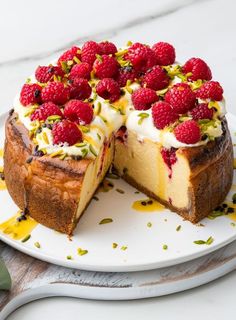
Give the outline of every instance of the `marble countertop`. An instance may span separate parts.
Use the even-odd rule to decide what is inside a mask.
[[[183,61],[193,56],[202,57],[208,62],[212,69],[214,79],[219,81],[224,87],[228,111],[236,114],[234,103],[236,99],[236,91],[234,87],[233,74],[236,70],[236,44],[235,40],[236,21],[235,16],[236,2],[232,0],[202,0],[198,1],[188,0],[123,0],[115,1],[109,0],[89,1],[63,0],[42,0],[38,2],[30,0],[1,1],[0,20],[1,49],[0,54],[0,97],[1,113],[10,109],[15,94],[25,80],[34,70],[36,66],[50,61],[64,49],[74,44],[80,45],[88,39],[99,40],[110,39],[118,45],[124,45],[128,40],[144,42],[150,44],[163,40],[171,43],[175,46],[178,60]],[[191,316],[192,320],[211,315],[215,320],[225,318],[230,319],[235,314],[236,308],[233,298],[236,293],[234,285],[236,278],[235,272],[208,285],[190,291],[161,298],[130,302],[96,302],[63,298],[48,299],[33,303],[14,313],[9,319],[22,319],[24,314],[28,320],[36,319],[35,314],[42,315],[42,309],[46,320],[53,316],[58,319],[66,319],[70,314],[72,318],[81,311],[82,319],[93,319],[97,313],[104,319],[116,319],[120,318],[141,319],[148,316],[152,319],[158,315],[162,319],[187,319]]]

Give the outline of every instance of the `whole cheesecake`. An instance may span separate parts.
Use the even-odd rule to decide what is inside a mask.
[[[212,74],[208,65],[201,58],[191,58],[182,66],[175,62],[175,48],[166,42],[158,42],[151,47],[145,44],[129,42],[126,47],[119,49],[111,42],[100,42],[88,41],[80,48],[75,46],[63,53],[56,62],[36,69],[35,75],[28,78],[14,102],[14,109],[10,112],[6,125],[6,134],[4,158],[4,171],[7,188],[13,199],[23,212],[28,214],[43,225],[64,233],[71,234],[111,165],[119,175],[132,185],[149,196],[156,199],[168,208],[195,224],[207,215],[224,200],[232,184],[233,170],[233,149],[225,115],[225,104],[222,88],[218,82],[212,80]]]

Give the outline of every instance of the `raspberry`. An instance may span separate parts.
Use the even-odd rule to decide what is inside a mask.
[[[172,147],[170,149],[162,148],[161,150],[161,154],[164,161],[168,167],[170,170],[174,164],[175,164],[177,160],[176,153],[176,149]],[[171,173],[170,171],[169,177],[171,178]]]
[[[160,102],[156,102],[152,107],[152,115],[154,124],[157,129],[164,129],[164,128],[177,120],[179,116],[178,115],[173,109],[170,104],[167,103],[163,101],[158,101]]]
[[[74,99],[84,100],[90,97],[92,90],[87,80],[85,79],[79,78],[75,78],[75,79],[71,81],[70,92],[70,97]]]
[[[195,120],[189,120],[180,124],[174,129],[174,133],[177,140],[183,143],[190,144],[194,144],[198,142],[200,140],[201,136],[201,132],[199,126]]]
[[[56,66],[38,66],[38,67],[35,72],[35,77],[38,82],[42,83],[46,83],[52,79],[54,75],[62,77],[64,76],[64,73],[60,67]]]
[[[190,112],[190,114],[194,120],[207,119],[211,119],[213,118],[213,114],[214,112],[212,108],[208,108],[208,104],[206,103],[201,103]]]
[[[39,106],[39,108],[34,111],[30,117],[31,121],[37,120],[41,121],[41,120],[45,121],[49,116],[53,115],[57,115],[63,117],[63,115],[59,107],[53,103],[52,102],[48,102]]]
[[[215,81],[208,81],[210,82],[206,82],[198,89],[196,94],[197,98],[206,99],[210,99],[212,100],[219,101],[223,99],[223,90],[219,82]]]
[[[134,92],[131,97],[134,107],[137,110],[146,110],[150,108],[152,103],[158,101],[158,97],[155,91],[151,89],[147,88],[140,88],[135,91]]]
[[[69,89],[65,87],[64,87],[63,83],[59,82],[49,82],[42,90],[42,101],[45,102],[52,102],[56,104],[61,105],[68,101],[69,99]]]
[[[99,44],[102,56],[103,55],[111,55],[109,54],[115,55],[116,51],[117,53],[117,49],[115,45],[115,44],[111,43],[113,42],[103,41],[105,42],[100,42]]]
[[[118,84],[114,79],[109,78],[105,78],[101,80],[100,80],[96,86],[96,91],[99,96],[105,99],[109,99],[111,103],[119,99],[120,95],[120,88]]]
[[[152,67],[157,63],[156,59],[155,54],[149,47],[140,43],[134,43],[133,45],[129,47],[127,54],[125,54],[124,59],[126,60],[130,60],[132,64],[135,69],[136,70],[140,72],[145,72]]]
[[[81,56],[82,62],[86,62],[92,66],[96,58],[96,54],[101,54],[101,49],[98,43],[97,43],[93,41],[88,41],[83,45],[82,50]]]
[[[186,62],[182,68],[182,71],[186,74],[190,72],[192,75],[188,77],[188,80],[193,81],[195,81],[199,79],[206,80],[211,80],[212,76],[211,71],[209,67],[202,59],[198,58],[191,58]]]
[[[53,137],[53,144],[62,144],[67,143],[69,146],[82,141],[82,133],[76,124],[68,120],[63,120],[60,122],[58,122],[53,125],[52,133]]]
[[[93,110],[92,106],[88,103],[82,102],[84,101],[77,100],[73,99],[75,100],[70,100],[65,106],[64,112],[64,116],[71,121],[76,122],[79,124],[84,125],[91,123],[91,122],[93,118]]]
[[[95,74],[99,79],[108,78],[114,78],[118,72],[118,63],[114,57],[111,57],[107,55],[103,55],[96,59],[93,65],[93,68],[95,72]]]
[[[155,53],[157,61],[157,64],[166,66],[167,65],[173,64],[175,61],[175,51],[174,47],[170,44],[165,42],[159,42],[155,44],[154,44],[152,48],[152,49]]]
[[[82,62],[82,63],[74,65],[71,70],[70,72],[69,79],[72,80],[76,78],[83,78],[89,80],[90,78],[90,74],[92,70],[92,66],[85,62]]]
[[[58,62],[57,61],[58,66],[61,66],[61,62],[73,61],[74,57],[78,58],[80,60],[81,58],[80,49],[79,47],[73,46],[73,47],[66,51],[59,57]]]
[[[150,88],[154,90],[159,90],[163,89],[167,87],[169,83],[169,78],[164,70],[159,66],[154,66],[153,68],[148,70],[144,76],[142,80],[142,86],[145,87]]]
[[[118,83],[120,87],[122,87],[126,86],[128,80],[131,80],[129,81],[134,82],[135,78],[137,78],[137,73],[133,68],[132,66],[126,66],[121,68],[120,68],[117,75],[116,80]]]
[[[165,101],[169,103],[174,109],[177,113],[182,114],[183,114],[194,108],[195,104],[195,95],[188,84],[184,83],[177,83],[166,93],[165,97]]]
[[[41,91],[42,89],[40,85],[33,83],[35,84],[24,84],[21,90],[20,97],[20,101],[23,106],[28,106],[26,105],[41,103]]]

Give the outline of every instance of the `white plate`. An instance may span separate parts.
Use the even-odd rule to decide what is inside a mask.
[[[219,248],[236,239],[236,227],[232,226],[232,220],[225,216],[211,220],[206,218],[202,222],[204,227],[191,224],[167,209],[149,213],[136,211],[131,207],[134,201],[147,198],[143,193],[136,194],[135,189],[121,180],[112,180],[115,186],[110,192],[98,194],[99,201],[92,200],[75,231],[72,241],[65,235],[58,233],[43,226],[39,225],[34,229],[29,240],[24,243],[12,239],[0,232],[0,239],[15,248],[39,259],[63,266],[94,271],[107,271],[111,272],[122,271],[139,271],[170,266],[202,256]],[[17,209],[7,191],[0,191],[0,223],[6,220],[16,213]],[[210,245],[198,245],[193,242],[200,239],[207,240],[211,235],[215,241]],[[234,116],[228,115],[231,132],[236,131],[236,121]],[[2,145],[4,138],[4,116],[0,120],[1,131],[0,136]],[[113,219],[113,223],[98,225],[101,220],[108,217]],[[76,252],[79,247],[88,250],[88,254],[80,256]],[[117,192],[116,187],[125,190],[124,194]],[[33,245],[38,241],[41,245],[40,250]],[[234,186],[230,192],[228,198],[236,191]],[[114,242],[119,246],[115,249],[111,248]],[[177,232],[176,227],[181,224],[181,230]],[[168,250],[163,250],[164,243],[168,246]],[[121,246],[127,246],[127,250],[121,250]],[[72,260],[66,259],[68,255],[73,256]],[[152,222],[152,228],[147,226],[148,222]],[[234,134],[232,134],[234,141],[236,140]],[[236,179],[234,175],[234,184],[236,183]]]

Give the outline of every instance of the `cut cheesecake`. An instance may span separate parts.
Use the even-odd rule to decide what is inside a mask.
[[[186,219],[194,223],[198,222],[216,207],[220,203],[224,200],[231,186],[233,177],[232,168],[233,155],[232,146],[230,135],[225,120],[224,123],[224,135],[216,140],[218,141],[211,142],[204,146],[200,146],[193,149],[187,148],[180,148],[172,151],[175,155],[176,159],[173,165],[169,165],[168,160],[163,159],[163,146],[147,139],[139,141],[135,132],[128,132],[126,141],[116,140],[115,147],[114,166],[117,170],[120,176],[130,184],[150,197],[154,198],[171,210],[177,212]]]
[[[35,75],[29,79],[15,99],[14,107],[6,123],[6,133],[4,157],[4,176],[9,193],[24,214],[28,214],[41,224],[58,231],[71,235],[79,220],[111,165],[115,168],[116,172],[130,184],[191,222],[196,223],[206,216],[224,200],[231,186],[233,175],[233,149],[225,115],[223,91],[219,83],[211,80],[211,72],[205,62],[197,58],[191,58],[183,67],[173,62],[175,56],[173,47],[164,43],[155,44],[152,48],[138,43],[117,51],[114,45],[101,43],[96,45],[89,42],[81,49],[73,47],[64,53],[55,64],[37,68]],[[91,47],[95,47],[103,52],[93,53],[95,62],[90,65],[87,58],[91,59]]]

